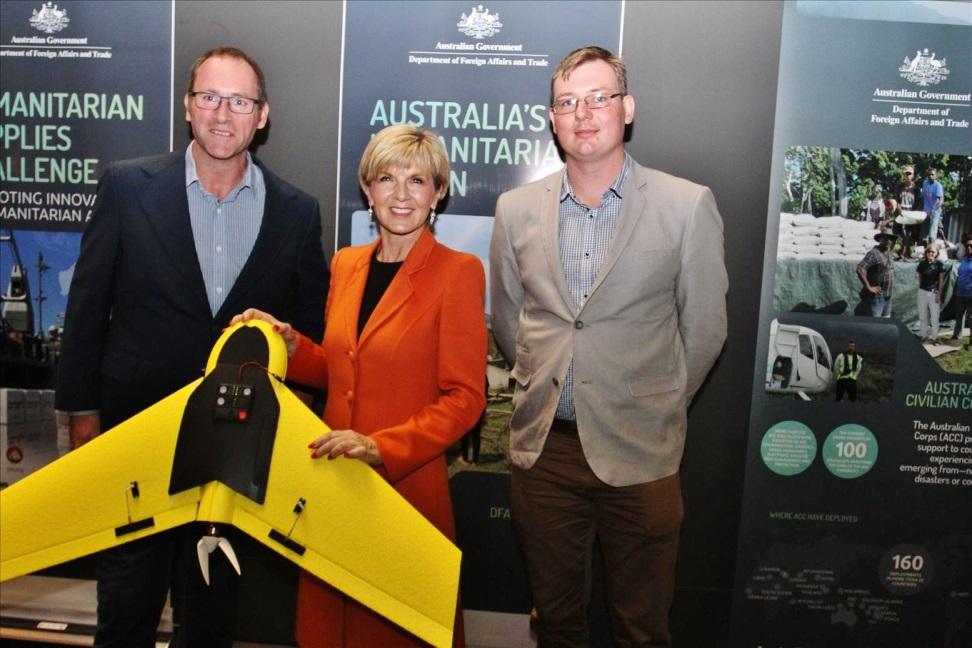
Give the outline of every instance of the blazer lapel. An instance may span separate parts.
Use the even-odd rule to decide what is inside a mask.
[[[146,189],[139,193],[140,207],[159,242],[161,250],[169,257],[171,271],[178,276],[176,280],[184,287],[184,291],[194,310],[210,311],[203,278],[193,238],[185,187],[185,174],[184,155],[174,154],[158,167],[144,169],[148,177]]]
[[[359,346],[363,345],[372,334],[399,311],[407,302],[414,292],[412,276],[419,272],[425,267],[427,259],[435,244],[435,239],[431,232],[426,228],[416,242],[405,261],[379,302],[363,329],[359,341]],[[354,311],[359,312],[360,308]]]
[[[368,274],[369,264],[380,241],[376,240],[371,244],[361,249],[352,269],[352,273],[347,283],[347,289],[344,295],[342,307],[337,310],[343,314],[343,321],[340,325],[344,326],[346,339],[353,341],[356,346],[361,345],[358,336],[358,321]],[[332,305],[332,312],[336,306]]]
[[[245,296],[258,282],[264,269],[273,264],[278,257],[281,249],[289,240],[296,221],[287,217],[287,203],[289,199],[276,179],[261,163],[252,158],[262,171],[266,193],[263,216],[257,238],[245,264],[220,309],[217,318],[237,312],[248,304]]]
[[[599,269],[589,292],[590,297],[604,281],[606,277],[611,271],[629,242],[638,223],[647,208],[647,200],[642,190],[645,184],[641,166],[633,165],[625,187],[622,202],[622,209],[607,253]]]
[[[572,314],[576,311],[577,305],[574,300],[567,285],[559,252],[559,214],[560,196],[563,184],[563,178],[566,171],[566,166],[561,173],[554,175],[544,188],[540,206],[539,218],[544,252],[547,262],[550,276],[564,303]]]

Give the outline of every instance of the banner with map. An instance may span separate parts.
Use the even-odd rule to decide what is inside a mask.
[[[969,342],[971,313],[962,314],[972,297],[972,247],[962,245],[972,229],[972,4],[953,2],[822,2],[802,0],[785,4],[762,293],[730,645],[738,647],[972,646],[972,352]]]

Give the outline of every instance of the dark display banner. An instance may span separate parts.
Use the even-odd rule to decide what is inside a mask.
[[[173,1],[4,0],[0,5],[0,291],[0,361],[3,378],[0,413],[0,488],[27,475],[67,450],[66,428],[56,426],[53,404],[53,388],[68,293],[80,247],[81,234],[93,210],[98,178],[109,161],[165,152],[171,149]]]
[[[171,145],[173,3],[169,1],[4,1],[0,6],[0,220],[3,240],[0,244],[0,285],[4,292],[4,325],[37,336],[60,324],[58,317],[64,311],[70,278],[79,250],[80,236],[93,208],[97,181],[105,162],[168,151]],[[7,322],[7,312],[30,308],[33,322]]]
[[[0,226],[20,229],[81,231],[89,215],[102,162],[167,151],[171,140],[171,82],[172,2],[103,2],[83,1],[41,2],[5,1],[0,7],[0,73],[4,82],[0,94]]]
[[[730,646],[796,648],[857,646],[972,647],[972,351],[969,347],[969,316],[957,327],[964,272],[972,271],[960,241],[972,228],[972,4],[953,2],[795,2],[785,4],[762,294]]]
[[[620,49],[622,2],[361,2],[351,1],[346,4],[341,123],[337,247],[373,241],[375,235],[357,179],[359,159],[371,136],[389,124],[408,123],[434,130],[443,140],[452,166],[449,194],[436,225],[436,236],[445,245],[478,255],[486,266],[496,198],[502,192],[548,174],[562,166],[548,123],[550,77],[558,62],[573,49],[595,43],[616,52]]]
[[[444,143],[452,167],[448,197],[439,206],[435,237],[447,246],[479,256],[488,273],[488,250],[496,201],[500,193],[552,173],[563,166],[549,124],[550,79],[559,61],[571,51],[590,44],[621,51],[622,2],[346,2],[342,80],[340,155],[336,248],[367,243],[377,236],[356,176],[361,155],[373,135],[388,125],[409,123],[435,131]],[[491,398],[482,432],[483,455],[469,464],[456,461],[449,467],[459,546],[464,551],[462,587],[467,642],[479,645],[532,646],[529,625],[530,600],[521,558],[510,522],[508,469],[503,449],[510,400],[503,393],[507,378],[491,379]],[[480,441],[477,433],[473,453],[478,457]]]

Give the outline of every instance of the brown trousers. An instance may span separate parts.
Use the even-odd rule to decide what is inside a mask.
[[[671,645],[668,621],[673,595],[678,540],[683,508],[678,474],[655,481],[624,487],[609,486],[597,478],[588,465],[576,432],[564,431],[557,421],[536,464],[528,470],[512,467],[511,474],[513,523],[526,558],[536,617],[534,626],[540,648],[577,648],[590,646],[588,619],[592,547],[596,537],[600,542],[614,641],[618,648]]]

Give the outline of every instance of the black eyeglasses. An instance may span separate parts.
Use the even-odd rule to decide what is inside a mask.
[[[193,91],[187,94],[194,99],[195,107],[205,110],[217,110],[222,102],[226,101],[230,111],[237,114],[251,114],[257,105],[264,103],[264,100],[240,96],[222,96],[214,93]]]
[[[586,96],[580,99],[576,97],[564,97],[555,100],[551,107],[553,113],[559,115],[572,113],[576,111],[581,101],[591,110],[604,108],[608,106],[611,100],[620,96],[624,96],[625,93],[619,92],[613,94],[595,93]]]

